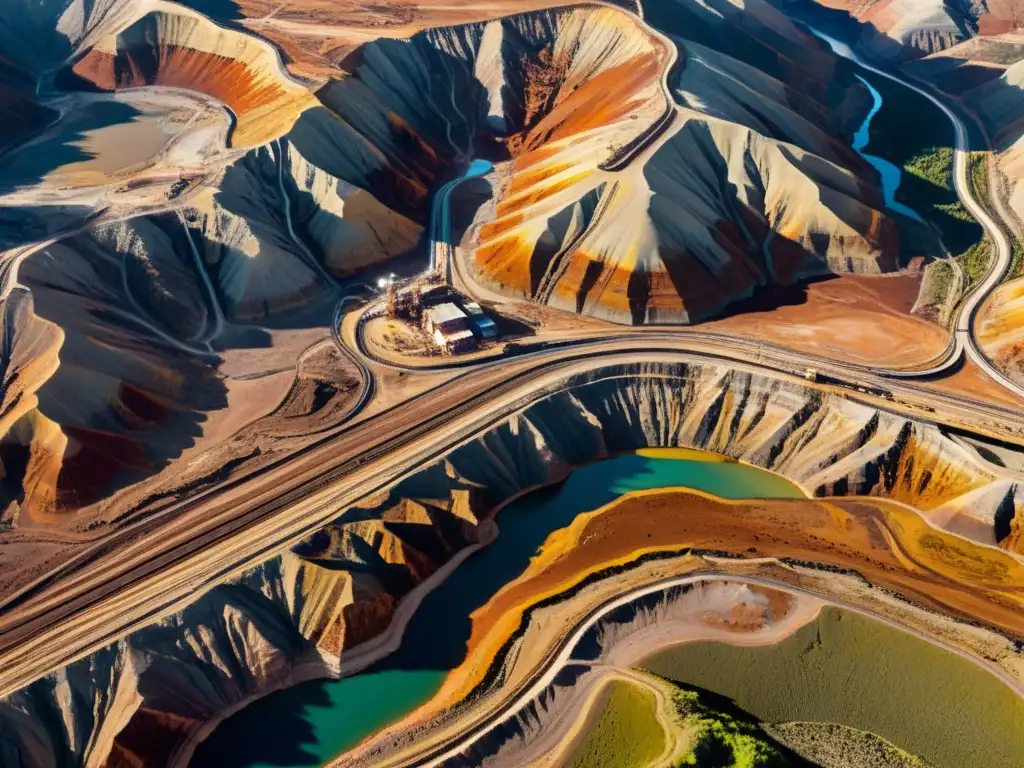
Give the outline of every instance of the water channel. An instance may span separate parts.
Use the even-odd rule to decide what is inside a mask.
[[[921,217],[912,209],[895,200],[895,195],[901,183],[901,169],[886,159],[864,152],[870,141],[870,123],[883,107],[883,98],[877,89],[859,73],[854,76],[868,89],[873,101],[872,107],[855,133],[852,147],[857,152],[879,172],[881,179],[886,208],[922,222]],[[813,34],[828,44],[834,53],[864,68],[864,64],[849,46],[812,27],[808,27]]]
[[[729,498],[797,498],[805,496],[797,486],[778,475],[704,451],[648,450],[607,459],[574,470],[562,485],[539,490],[507,506],[497,518],[501,533],[493,545],[474,554],[431,594],[427,596],[409,624],[400,650],[364,672],[341,680],[308,682],[264,697],[225,721],[197,751],[191,766],[263,768],[322,765],[428,700],[440,687],[447,673],[462,661],[471,629],[470,614],[522,572],[549,534],[570,524],[577,515],[596,509],[631,491],[682,486]]]

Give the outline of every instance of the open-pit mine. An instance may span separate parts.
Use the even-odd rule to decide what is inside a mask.
[[[0,5],[0,758],[2,768],[261,768],[816,766],[823,768],[1020,768],[1024,754],[1024,0],[377,0],[4,0]]]

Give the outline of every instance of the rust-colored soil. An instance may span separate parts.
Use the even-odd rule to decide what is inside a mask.
[[[591,573],[631,561],[646,552],[694,547],[749,557],[793,558],[859,572],[873,584],[903,594],[922,606],[946,613],[979,621],[1021,637],[1024,630],[1024,564],[1002,551],[981,546],[929,526],[915,511],[894,503],[872,499],[785,500],[732,502],[679,489],[634,493],[596,512],[579,517],[572,525],[552,535],[524,573],[473,615],[473,629],[465,662],[452,672],[436,702],[457,701],[479,682],[494,654],[519,627],[525,610],[543,598],[561,593]]]
[[[962,368],[952,375],[944,378],[928,382],[928,386],[938,391],[990,402],[994,404],[1008,406],[1019,409],[1024,408],[1024,401],[1009,390],[994,380],[980,369],[972,361],[966,361]]]
[[[507,15],[555,7],[583,4],[583,0],[498,0],[453,2],[440,0],[389,0],[385,2],[369,3],[350,0],[295,0],[286,4],[270,0],[239,0],[239,11],[244,17],[243,25],[273,41],[285,52],[286,66],[295,76],[320,79],[336,74],[334,67],[359,45],[384,37],[405,38],[429,27],[448,26],[498,18]]]
[[[939,326],[910,314],[920,285],[920,277],[908,275],[879,277],[852,275],[843,275],[830,280],[808,284],[804,302],[768,310],[744,312],[696,326],[702,330],[729,333],[756,338],[803,352],[864,365],[899,368],[923,366],[939,357],[947,346],[948,332]]]

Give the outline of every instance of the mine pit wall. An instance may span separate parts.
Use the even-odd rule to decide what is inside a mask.
[[[368,530],[382,557],[418,570],[418,578],[443,564],[413,557],[414,548],[401,541],[382,542],[373,523],[421,518],[444,530],[446,542],[468,545],[495,505],[522,490],[561,479],[571,468],[616,453],[648,447],[694,447],[718,452],[781,473],[816,494],[864,494],[893,498],[931,511],[954,505],[965,496],[973,501],[972,515],[993,520],[1009,501],[1017,518],[1024,507],[1021,490],[984,467],[932,425],[914,421],[792,381],[702,364],[640,364],[611,367],[573,378],[498,425],[454,448],[445,458],[419,470],[361,507],[343,510],[336,521],[292,548],[202,595],[192,605],[38,681],[0,702],[0,765],[16,767],[185,764],[198,736],[241,704],[301,680],[337,675],[346,658],[380,656],[386,629],[403,594],[381,593],[343,568],[358,558],[350,540]],[[350,543],[328,549],[334,568],[326,568],[301,555],[320,548],[314,537]]]

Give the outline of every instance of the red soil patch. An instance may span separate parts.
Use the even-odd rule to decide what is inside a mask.
[[[898,368],[922,366],[937,358],[947,346],[948,332],[939,326],[909,314],[920,286],[920,277],[907,275],[879,277],[844,275],[833,279],[808,285],[804,302],[764,311],[752,311],[701,324],[699,329],[751,337],[803,352],[852,363]]]
[[[129,436],[81,427],[63,426],[62,430],[70,440],[58,478],[57,503],[58,509],[71,511],[98,501],[109,492],[109,484],[123,471],[137,471],[149,474],[153,471],[153,462],[146,457],[139,439]]]
[[[929,383],[929,386],[937,390],[976,399],[983,399],[990,402],[1019,409],[1024,409],[1024,401],[987,375],[972,362],[967,361],[961,369],[951,376]]]
[[[74,72],[102,89],[111,91],[148,85],[172,86],[189,89],[212,96],[230,107],[237,116],[256,108],[272,104],[285,96],[284,92],[273,80],[262,75],[245,64],[227,57],[170,45],[159,45],[140,62],[131,51],[118,52],[116,56],[93,49],[73,65]]]
[[[594,570],[653,549],[694,547],[759,557],[789,557],[857,570],[874,584],[883,585],[917,599],[921,605],[977,619],[1024,636],[1024,614],[1020,610],[1019,587],[1010,586],[1009,576],[1000,585],[965,569],[958,580],[940,574],[958,561],[945,553],[953,546],[966,558],[977,557],[976,562],[999,562],[1006,556],[926,527],[928,543],[918,547],[912,528],[899,535],[901,553],[894,552],[885,531],[895,530],[890,514],[898,520],[917,513],[871,500],[795,500],[727,502],[686,492],[666,491],[626,498],[591,518],[556,559],[540,572],[529,572],[496,596],[474,615],[469,660],[492,626],[510,612],[519,611],[553,589],[560,590]],[[487,638],[490,647],[496,638]]]
[[[989,13],[978,18],[978,30],[980,35],[985,36],[994,36],[1013,31],[1014,25],[1008,20]]]
[[[1023,566],[1005,553],[985,548],[929,527],[916,512],[881,500],[855,499],[748,500],[732,502],[689,492],[666,490],[629,496],[550,536],[525,572],[474,613],[465,661],[449,675],[441,695],[445,701],[456,701],[473,689],[496,652],[519,627],[525,610],[539,600],[565,592],[590,574],[613,566],[629,564],[645,552],[681,551],[689,547],[730,553],[742,557],[786,557],[856,571],[873,584],[904,595],[916,604],[941,613],[979,621],[1024,637],[1024,618],[1020,581]]]

